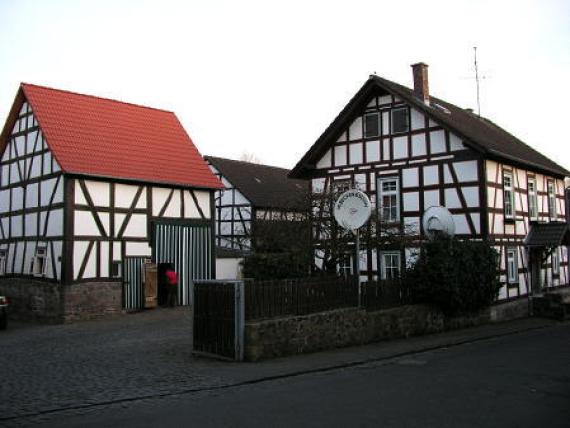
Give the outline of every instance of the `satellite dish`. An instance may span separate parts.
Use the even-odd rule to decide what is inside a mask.
[[[440,206],[432,206],[427,209],[424,214],[422,219],[422,223],[425,234],[430,238],[443,234],[450,236],[454,236],[455,232],[455,226],[453,218],[451,214],[447,208]]]
[[[345,229],[352,230],[356,230],[365,224],[368,220],[371,214],[371,204],[367,195],[359,190],[349,190],[340,195],[334,206],[334,216],[338,224]]]

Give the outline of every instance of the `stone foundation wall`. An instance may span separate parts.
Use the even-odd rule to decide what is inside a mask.
[[[50,282],[27,278],[1,278],[0,283],[0,294],[8,297],[10,301],[9,310],[9,318],[17,320],[34,321],[49,323],[61,323],[102,317],[122,312],[122,282],[91,282],[81,283],[64,286],[55,282]]]
[[[23,320],[40,321],[50,323],[58,323],[63,321],[61,310],[63,299],[62,289],[60,284],[54,282],[50,282],[27,278],[2,278],[0,281],[0,294],[8,297],[10,302],[8,313],[10,319]]]
[[[122,313],[122,283],[118,281],[116,282],[90,282],[74,284],[65,287],[63,312],[62,316],[64,322],[97,318]]]
[[[390,339],[402,338],[475,326],[491,322],[496,322],[528,316],[528,304],[526,300],[494,305],[478,314],[456,317],[447,317],[439,310],[423,305],[409,305],[380,311],[370,312],[356,308],[349,308],[295,317],[289,317],[267,320],[247,322],[245,328],[245,359],[250,361],[318,351],[341,347],[358,345]]]

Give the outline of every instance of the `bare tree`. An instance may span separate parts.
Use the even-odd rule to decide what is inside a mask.
[[[259,157],[253,153],[246,150],[243,150],[239,158],[239,160],[251,163],[260,164],[261,164],[261,161]]]

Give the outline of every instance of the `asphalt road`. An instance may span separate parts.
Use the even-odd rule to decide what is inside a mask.
[[[57,427],[97,427],[118,426],[122,428],[151,426],[242,427],[292,427],[296,426],[351,427],[570,427],[570,323],[563,323],[546,328],[361,365],[225,388],[95,407],[87,411],[49,414],[33,422],[42,426]]]

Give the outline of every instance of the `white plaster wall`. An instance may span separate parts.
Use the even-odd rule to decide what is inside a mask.
[[[424,114],[413,108],[410,108],[411,116],[411,126],[412,130],[424,129],[425,125],[425,119]]]
[[[126,252],[126,256],[146,256],[151,257],[152,250],[149,244],[144,242],[126,242],[126,246],[125,250]]]
[[[147,220],[146,215],[142,214],[133,214],[130,218],[126,228],[123,235],[125,237],[138,237],[145,238],[147,235]]]
[[[431,166],[427,166],[423,168],[423,175],[424,185],[435,185],[439,183],[438,172],[438,167],[435,165]]]
[[[110,204],[110,185],[108,182],[104,182],[85,180],[85,185],[90,195],[94,205],[98,207],[108,207]],[[80,187],[78,183],[76,187]]]
[[[362,164],[363,162],[363,144],[361,143],[353,143],[349,145],[349,154],[350,164]]]
[[[472,161],[456,162],[453,163],[453,167],[457,176],[458,182],[475,181],[478,179],[477,163],[476,159]]]
[[[402,137],[397,137],[393,138],[393,155],[394,159],[400,159],[407,158],[408,156],[408,138],[409,137],[406,136]]]
[[[129,208],[133,201],[138,189],[138,186],[129,185],[121,184],[115,184],[115,199],[114,203],[116,207],[121,208]],[[146,200],[146,193],[144,189],[141,195],[141,199]]]
[[[413,187],[417,187],[419,184],[419,171],[417,167],[415,168],[407,168],[402,170],[402,187],[404,188]]]
[[[63,209],[57,209],[50,212],[48,223],[47,232],[47,236],[63,236]]]
[[[342,145],[343,146],[335,146],[334,149],[334,156],[335,166],[345,166],[347,163],[346,146]]]
[[[317,163],[317,168],[329,168],[332,166],[331,159],[332,154],[331,153],[331,149],[328,149],[325,153]]]
[[[367,141],[366,144],[366,162],[370,163],[371,162],[378,162],[380,159],[380,142],[379,140],[376,140],[372,141]]]
[[[446,151],[445,142],[445,135],[443,130],[439,130],[435,131],[430,131],[430,148],[432,154],[442,153]]]

